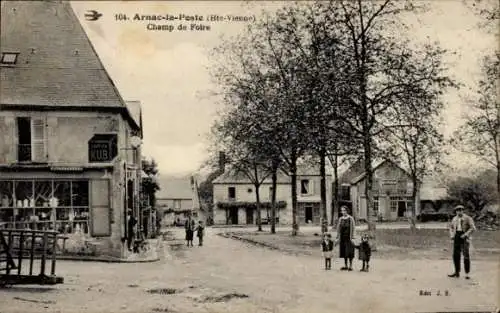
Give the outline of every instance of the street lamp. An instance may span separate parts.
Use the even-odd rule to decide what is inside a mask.
[[[130,139],[130,144],[132,148],[132,149],[136,149],[140,147],[142,144],[142,139],[140,137],[136,136],[132,136]]]

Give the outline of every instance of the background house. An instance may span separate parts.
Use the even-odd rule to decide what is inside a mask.
[[[385,220],[394,220],[406,218],[411,212],[413,204],[412,197],[412,183],[410,175],[396,163],[389,160],[376,160],[372,162],[373,176],[374,216],[378,216]],[[355,216],[360,219],[367,219],[367,205],[365,196],[366,180],[366,174],[363,169],[363,160],[358,160],[339,178],[340,186],[341,200],[350,204]],[[420,209],[420,183],[417,192],[417,202],[416,215],[419,215]],[[349,195],[349,200],[347,200],[347,192]]]
[[[163,216],[162,223],[165,225],[173,225],[175,221],[181,222],[182,226],[189,213],[193,214],[193,218],[206,222],[206,217],[205,212],[201,210],[197,180],[191,176],[178,178],[174,177],[166,178],[160,178],[160,189],[156,196],[156,208],[163,212]]]
[[[68,2],[62,1],[10,1],[1,3],[0,79],[0,227],[52,229],[65,233],[83,233],[87,243],[94,246],[97,253],[123,258],[128,252],[121,240],[126,233],[126,211],[130,209],[139,220],[139,194],[142,127],[139,102],[127,103],[123,100],[96,53]]]
[[[255,187],[243,173],[236,173],[231,168],[227,168],[224,173],[213,181],[214,220],[214,224],[255,224],[257,215],[255,206],[256,200]],[[320,221],[320,180],[319,169],[308,166],[299,166],[297,178],[298,212],[297,218],[300,225],[309,223],[319,225]],[[279,171],[277,181],[276,200],[278,204],[278,209],[276,215],[279,224],[292,224],[292,212],[291,181],[290,177]],[[272,181],[269,175],[259,187],[259,193],[261,205],[261,216],[263,223],[269,223],[271,214],[270,207],[272,192]],[[331,176],[327,175],[326,187],[327,191],[327,214],[330,215],[331,199]]]

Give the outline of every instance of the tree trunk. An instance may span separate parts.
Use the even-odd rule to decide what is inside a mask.
[[[258,227],[258,231],[262,231],[261,214],[260,195],[259,189],[260,189],[258,184],[255,185],[256,203],[256,222]]]
[[[339,204],[339,186],[338,165],[338,158],[337,151],[335,151],[333,166],[334,168],[334,186],[333,195],[334,199],[332,208],[331,217],[331,225],[334,226],[335,224],[336,219],[336,215],[335,215],[338,210]]]
[[[413,186],[412,187],[412,197],[413,207],[411,213],[411,217],[409,217],[410,227],[410,228],[414,233],[416,230],[416,217],[417,197],[417,192],[418,184],[417,186],[418,181],[416,176],[413,176],[412,179]]]
[[[500,147],[497,146],[496,153],[496,158],[497,176],[497,201],[500,201],[500,156],[499,149]]]
[[[328,224],[327,209],[326,204],[327,206],[326,181],[326,150],[322,148],[320,152],[320,174],[321,178],[320,183],[320,195],[321,199],[320,203],[321,219],[321,232],[324,233],[328,231]]]
[[[299,230],[299,226],[297,218],[297,213],[298,209],[297,204],[298,203],[297,198],[297,159],[294,154],[293,156],[292,154],[291,161],[290,171],[291,177],[291,184],[292,206],[292,236],[296,236],[297,235]]]
[[[278,168],[273,165],[272,172],[272,185],[271,206],[271,233],[274,234],[276,233],[276,196],[277,176],[277,169]]]
[[[366,174],[365,199],[366,197],[366,209],[368,228],[369,232],[373,233],[376,228],[375,221],[372,221],[373,207],[373,194],[372,196],[373,176],[371,162],[372,157],[371,154],[371,138],[367,135],[365,135],[363,146],[364,146],[364,166]],[[352,209],[354,214],[355,208]]]

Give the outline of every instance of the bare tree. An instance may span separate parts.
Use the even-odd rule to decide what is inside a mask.
[[[367,200],[367,219],[370,230],[375,230],[375,225],[371,220],[373,205],[372,187],[373,181],[372,159],[376,145],[376,138],[385,132],[387,128],[400,126],[398,122],[389,121],[385,117],[389,108],[397,102],[397,97],[405,93],[414,86],[419,86],[425,82],[429,85],[434,85],[440,81],[442,73],[438,72],[433,75],[410,75],[419,72],[427,66],[417,59],[410,52],[410,45],[402,38],[394,38],[387,33],[387,24],[396,27],[405,27],[404,23],[397,18],[402,11],[414,11],[418,9],[412,3],[387,0],[379,2],[358,1],[332,1],[325,5],[325,14],[330,15],[328,26],[333,31],[338,32],[339,26],[345,34],[342,52],[350,61],[345,77],[350,79],[348,97],[349,108],[346,112],[347,116],[343,120],[347,127],[362,143],[363,158],[366,175],[365,196]],[[395,79],[409,73],[406,80]]]
[[[497,173],[497,191],[500,196],[500,102],[498,99],[498,95],[500,67],[500,53],[498,52],[493,56],[486,56],[483,61],[482,71],[483,75],[478,84],[477,97],[468,99],[469,108],[465,116],[466,120],[464,124],[456,131],[452,140],[452,144],[458,149],[464,152],[472,154],[484,161],[495,169]]]

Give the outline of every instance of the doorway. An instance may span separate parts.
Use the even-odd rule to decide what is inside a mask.
[[[407,209],[406,204],[406,202],[404,201],[398,201],[398,217],[405,217],[406,209]]]
[[[305,207],[305,221],[306,225],[309,221],[313,222],[313,207],[308,205],[308,206]]]
[[[229,224],[236,225],[238,224],[238,208],[231,208],[229,209],[229,213],[228,220]]]
[[[250,225],[254,223],[254,219],[253,215],[254,211],[252,208],[246,208],[246,224]]]

